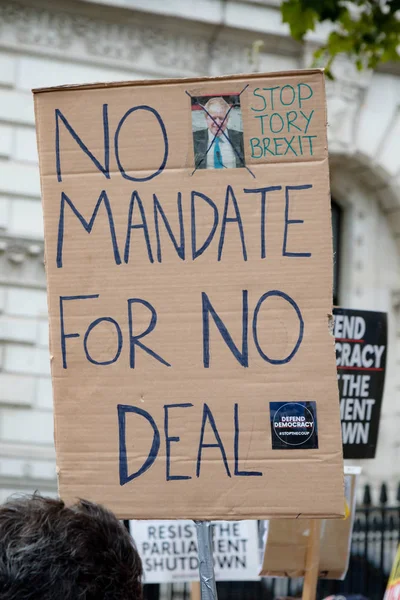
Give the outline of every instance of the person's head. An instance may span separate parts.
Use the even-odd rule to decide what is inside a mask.
[[[113,514],[101,506],[82,500],[70,508],[61,501],[35,495],[10,500],[0,507],[0,600],[140,600],[142,596],[142,564],[129,533]]]
[[[221,136],[225,130],[228,124],[229,116],[225,118],[227,114],[230,107],[228,103],[221,97],[214,97],[209,100],[205,105],[206,112],[206,120],[208,128],[214,136],[216,135]]]

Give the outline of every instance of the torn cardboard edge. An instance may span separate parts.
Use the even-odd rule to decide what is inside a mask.
[[[34,94],[62,91],[76,91],[94,89],[105,89],[119,87],[151,86],[201,82],[206,84],[208,81],[219,82],[246,79],[244,80],[252,79],[282,77],[297,77],[300,75],[324,74],[325,69],[317,68],[313,69],[307,69],[257,73],[241,73],[234,75],[229,75],[205,77],[199,77],[177,78],[134,80],[106,82],[99,82],[84,84],[68,84],[60,86],[53,86],[31,89]]]

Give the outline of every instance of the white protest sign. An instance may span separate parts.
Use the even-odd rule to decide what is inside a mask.
[[[195,581],[199,579],[198,568],[197,535],[194,522],[189,520],[152,520],[148,521],[131,521],[131,532],[143,562],[144,576],[144,583],[164,583],[176,581]],[[212,524],[213,536],[213,548],[215,573],[217,581],[243,581],[258,580],[259,552],[257,521],[244,520],[239,522],[235,521],[228,522],[217,521]]]

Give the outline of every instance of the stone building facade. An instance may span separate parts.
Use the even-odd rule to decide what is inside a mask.
[[[52,397],[49,364],[46,287],[43,259],[43,233],[33,107],[31,89],[35,87],[84,82],[221,74],[252,71],[273,71],[309,67],[313,48],[324,38],[324,29],[318,30],[303,47],[293,41],[282,23],[277,0],[0,0],[0,501],[13,492],[39,490],[46,493],[56,494],[56,476],[53,440]],[[376,486],[388,480],[392,499],[400,477],[400,400],[400,110],[400,68],[390,65],[383,71],[358,73],[344,60],[337,62],[335,82],[328,82],[328,103],[332,193],[336,208],[338,240],[338,264],[337,301],[343,306],[389,312],[389,341],[388,370],[377,459],[364,462],[364,478]]]

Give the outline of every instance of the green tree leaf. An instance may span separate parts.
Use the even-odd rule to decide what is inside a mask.
[[[315,29],[315,24],[318,19],[318,14],[311,8],[304,8],[302,4],[301,0],[285,0],[282,5],[281,9],[283,22],[289,24],[290,28],[291,36],[298,41],[302,41],[307,31],[311,31]]]
[[[314,55],[314,63],[325,62],[328,66],[327,76],[332,77],[331,65],[338,54],[345,54],[354,59],[357,68],[361,70],[366,67],[374,69],[384,62],[400,60],[399,48],[400,44],[400,0],[285,0],[281,6],[283,22],[288,23],[292,37],[298,41],[303,41],[305,36],[309,31],[313,31],[318,23],[329,22],[334,24],[334,29],[328,37],[326,44],[316,51]]]

